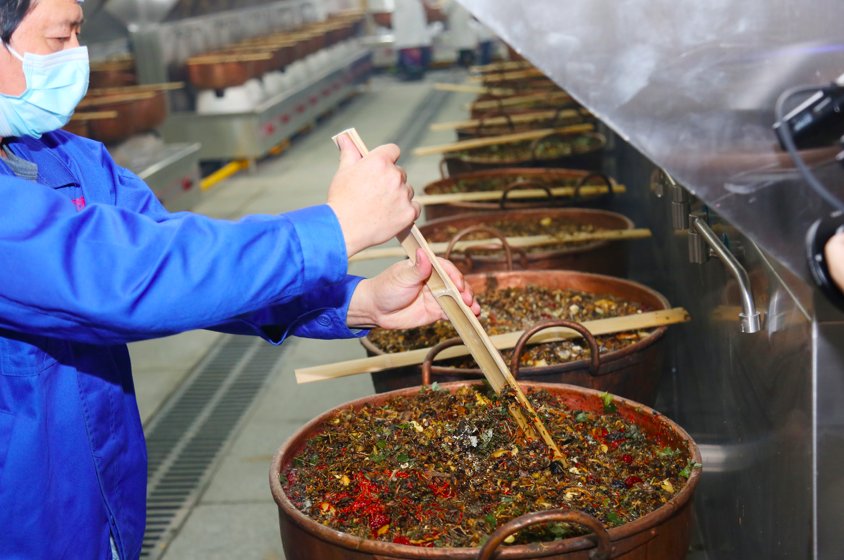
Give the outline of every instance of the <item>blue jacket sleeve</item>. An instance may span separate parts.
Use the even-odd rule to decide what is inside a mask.
[[[4,201],[4,219],[0,221],[0,328],[14,331],[46,333],[73,340],[97,343],[118,343],[166,335],[192,329],[220,326],[237,318],[240,323],[257,325],[260,320],[290,321],[294,333],[321,333],[303,314],[309,299],[293,300],[326,289],[346,297],[353,282],[346,276],[347,258],[339,224],[330,208],[323,205],[275,216],[258,216],[236,222],[214,219],[191,213],[168,213],[140,190],[135,202],[147,209],[92,203],[78,213],[66,198],[47,187],[10,177],[0,177],[0,196]]]

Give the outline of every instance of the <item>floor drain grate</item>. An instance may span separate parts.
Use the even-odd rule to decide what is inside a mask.
[[[148,480],[147,525],[140,558],[153,560],[161,557],[205,487],[221,451],[227,443],[270,375],[279,363],[284,351],[259,339],[229,335],[201,361],[180,389],[173,394],[145,428],[149,463]]]

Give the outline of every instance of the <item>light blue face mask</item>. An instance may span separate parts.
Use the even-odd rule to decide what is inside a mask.
[[[6,49],[23,63],[23,70],[26,81],[26,90],[18,96],[0,95],[0,138],[11,136],[27,136],[39,138],[43,133],[59,129],[66,125],[78,104],[87,92],[89,76],[89,63],[87,47],[82,46],[44,55],[26,53],[22,56],[9,45],[5,45]]]

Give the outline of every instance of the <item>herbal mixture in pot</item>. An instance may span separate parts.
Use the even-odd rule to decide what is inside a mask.
[[[566,289],[555,289],[530,285],[488,291],[475,295],[481,306],[480,321],[487,333],[492,335],[516,331],[525,330],[544,320],[563,319],[582,322],[649,311],[641,304],[613,296]],[[457,333],[449,321],[439,321],[431,325],[417,329],[397,330],[373,329],[367,337],[376,347],[387,353],[392,353],[433,346],[446,339],[456,337]],[[576,338],[558,342],[535,345],[527,348],[522,355],[520,365],[527,367],[537,367],[590,358],[590,349],[582,339]],[[633,331],[595,337],[601,353],[611,352],[635,343],[651,334],[653,330]],[[471,358],[443,360],[444,366],[474,368],[478,367]],[[502,354],[509,363],[512,351],[504,350]]]
[[[522,219],[510,217],[504,219],[483,221],[481,225],[493,228],[507,237],[547,235],[560,237],[575,234],[593,233],[607,230],[592,224],[572,221],[570,217],[555,215],[538,216],[532,215]],[[452,225],[445,225],[427,233],[426,237],[428,241],[439,242],[448,242],[463,228]],[[587,241],[561,243],[557,245],[546,245],[522,249],[529,253],[541,253],[564,248],[573,248],[583,246],[593,242]],[[490,232],[481,231],[468,234],[461,239],[467,241],[475,239],[486,239],[491,237]],[[500,248],[489,250],[479,250],[473,249],[473,253],[481,253],[500,252]]]
[[[548,391],[527,392],[532,404],[566,457],[563,469],[551,469],[548,448],[539,439],[527,441],[507,410],[510,398],[489,393],[482,386],[462,387],[452,393],[433,386],[410,396],[395,397],[377,406],[368,404],[359,409],[346,408],[327,421],[322,432],[311,439],[279,476],[285,493],[300,511],[322,524],[358,537],[419,546],[476,547],[499,525],[522,514],[556,508],[581,510],[594,516],[609,528],[628,523],[660,507],[679,492],[696,466],[686,443],[679,446],[644,433],[638,426],[618,415],[611,395],[603,394],[603,411],[572,410]],[[577,525],[557,524],[526,529],[516,536],[515,543],[565,538],[586,532]]]
[[[498,144],[462,151],[453,152],[455,158],[476,163],[483,163],[498,164],[510,162],[524,162],[534,160],[550,160],[587,153],[603,148],[604,144],[603,138],[599,135],[593,134],[580,134],[562,139],[556,137],[541,141],[533,148],[534,141],[529,141],[505,144]]]
[[[540,188],[544,186],[549,188],[564,187],[576,187],[581,178],[575,177],[556,176],[549,173],[543,176],[510,174],[502,175],[496,175],[474,178],[456,178],[451,181],[443,181],[431,185],[429,194],[448,194],[470,192],[502,191],[511,184],[522,182],[531,182],[531,187]]]

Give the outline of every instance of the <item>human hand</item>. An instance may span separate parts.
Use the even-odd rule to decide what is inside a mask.
[[[346,323],[352,328],[369,328],[375,326],[391,329],[413,328],[428,324],[446,317],[435,297],[425,285],[433,270],[433,265],[423,250],[417,250],[415,265],[408,260],[394,264],[375,277],[360,282],[351,299]],[[473,291],[457,268],[448,260],[438,258],[439,263],[458,289],[464,302],[476,316],[480,314],[480,307],[474,296]]]
[[[400,154],[398,146],[391,144],[382,145],[370,151],[368,155],[362,157],[351,139],[345,134],[336,138],[340,151],[340,164],[329,188],[327,203],[335,212],[345,239],[347,253],[349,257],[366,248],[383,243],[411,226],[420,214],[420,205],[412,200],[414,194],[413,189],[406,182],[406,176],[396,162]]]
[[[824,256],[831,278],[839,289],[844,291],[844,233],[838,233],[829,238],[824,246]]]

